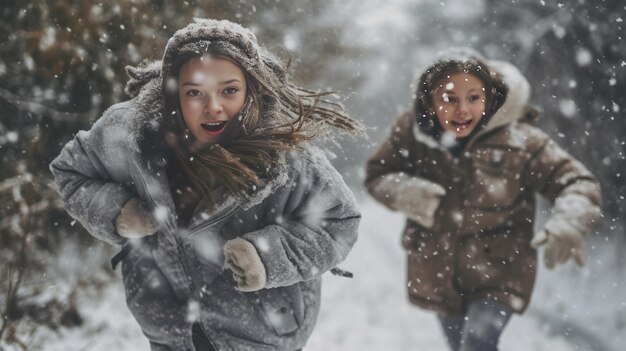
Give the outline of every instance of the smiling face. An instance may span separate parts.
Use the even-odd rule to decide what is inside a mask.
[[[433,101],[433,111],[438,119],[444,131],[454,134],[457,139],[461,139],[470,135],[485,114],[485,91],[483,82],[472,74],[464,73],[457,73],[443,78],[432,93]]]
[[[220,135],[226,128],[227,123],[237,116],[244,104],[247,92],[246,79],[243,71],[234,63],[226,59],[208,55],[189,60],[181,67],[178,77],[178,94],[181,110],[185,124],[199,143],[204,144],[215,143]]]

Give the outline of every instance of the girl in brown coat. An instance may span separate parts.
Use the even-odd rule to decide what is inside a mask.
[[[530,124],[537,114],[528,104],[529,84],[516,68],[504,62],[484,62],[475,55],[441,59],[428,68],[419,79],[413,111],[401,115],[392,127],[390,136],[367,162],[366,186],[373,197],[391,209],[403,212],[408,217],[401,242],[408,252],[408,292],[411,303],[437,312],[450,346],[454,350],[496,350],[499,336],[513,312],[522,313],[526,308],[534,286],[537,264],[537,247],[546,244],[544,263],[549,268],[572,259],[580,265],[584,265],[584,237],[600,214],[600,188],[593,176],[584,166],[561,148],[547,135]],[[553,202],[552,214],[540,232],[533,239],[533,223],[535,219],[535,193],[539,193]]]

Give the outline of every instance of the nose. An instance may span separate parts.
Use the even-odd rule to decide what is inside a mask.
[[[461,116],[466,116],[469,112],[469,108],[468,103],[464,101],[460,101],[457,106],[457,113]]]
[[[203,112],[207,115],[216,115],[222,112],[223,112],[223,108],[220,102],[215,97],[211,96],[212,97],[207,97],[204,105],[204,109]]]

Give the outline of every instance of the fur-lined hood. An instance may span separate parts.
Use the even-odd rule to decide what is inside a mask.
[[[485,58],[478,52],[470,48],[464,47],[453,48],[440,54],[435,62],[446,60],[463,60],[474,58],[486,63],[491,72],[500,75],[507,89],[506,91],[500,91],[497,93],[505,97],[498,110],[491,118],[483,130],[485,132],[492,130],[500,126],[517,121],[526,120],[530,122],[534,122],[538,119],[539,111],[536,107],[529,105],[529,100],[531,91],[529,82],[518,68],[509,62],[498,60],[490,60]],[[424,72],[428,71],[432,68],[431,64]]]
[[[510,63],[504,61],[488,60],[486,62],[490,69],[500,75],[508,89],[504,102],[497,111],[490,119],[486,126],[473,136],[466,147],[468,148],[481,136],[500,127],[516,122],[520,122],[524,121],[533,124],[539,119],[540,112],[537,108],[529,104],[530,92],[530,85],[519,69]]]
[[[192,23],[176,32],[168,41],[162,59],[157,61],[145,61],[136,67],[126,67],[127,72],[130,78],[124,91],[130,96],[136,99],[137,114],[134,118],[134,135],[139,144],[146,140],[146,135],[159,129],[163,123],[162,113],[166,89],[171,86],[172,72],[177,57],[182,51],[201,53],[210,50],[210,46],[218,46],[220,50],[235,59],[249,77],[257,83],[258,95],[256,104],[262,104],[260,114],[242,114],[242,123],[247,137],[286,140],[285,136],[293,133],[296,125],[299,133],[314,136],[330,135],[334,132],[358,133],[363,131],[362,124],[346,114],[341,105],[323,98],[326,94],[306,90],[293,85],[289,80],[286,65],[277,57],[258,44],[256,37],[251,31],[237,24],[225,20],[195,19]]]
[[[492,117],[483,131],[483,133],[503,125],[527,118],[529,110],[530,86],[528,81],[517,67],[507,62],[503,61],[487,60],[486,62],[490,69],[501,75],[505,84],[509,88],[504,102],[498,110]]]
[[[496,60],[486,60],[478,53],[474,51],[465,49],[460,49],[441,55],[436,62],[449,59],[460,60],[471,58],[476,58],[486,63],[492,73],[498,74],[506,87],[497,88],[497,95],[501,96],[497,110],[482,127],[470,136],[464,148],[468,148],[483,135],[503,126],[516,122],[527,122],[533,124],[538,120],[540,113],[539,109],[529,104],[530,92],[530,85],[528,81],[517,67],[508,62]],[[432,147],[445,148],[444,146],[425,130],[416,129],[414,132],[415,138],[426,143]],[[433,68],[432,64],[422,73],[424,74]]]

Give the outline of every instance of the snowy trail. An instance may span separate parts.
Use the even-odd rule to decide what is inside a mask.
[[[354,273],[356,278],[350,279],[325,274],[322,307],[316,329],[307,346],[306,351],[367,350],[406,351],[412,350],[431,351],[446,350],[446,345],[434,314],[409,306],[405,293],[405,255],[400,244],[400,233],[404,220],[401,215],[389,211],[370,200],[362,201],[363,218],[359,240],[347,260],[340,267]],[[72,350],[107,351],[112,349],[146,351],[150,348],[125,306],[123,288],[120,280],[103,291],[102,296],[94,296],[92,301],[81,301],[81,309],[87,312],[84,328],[64,329],[46,336],[44,350]],[[530,312],[521,316],[515,315],[503,335],[501,342],[501,350],[514,351],[579,351],[583,350],[612,351],[593,333],[585,331],[584,326],[577,322],[565,323],[531,303]]]
[[[579,323],[572,321],[564,321],[545,311],[536,308],[528,310],[528,314],[542,323],[551,326],[545,331],[550,335],[559,335],[557,334],[567,335],[569,343],[576,346],[576,350],[612,351],[613,349],[600,337],[595,334],[588,331]]]
[[[409,305],[405,290],[405,254],[400,244],[400,235],[404,222],[403,216],[385,209],[371,200],[362,202],[363,217],[359,239],[349,257],[341,267],[355,273],[355,278],[350,280],[329,275],[325,276],[321,316],[306,350],[384,350],[397,351],[420,350],[427,351],[446,350],[445,342],[434,314]],[[519,351],[526,350],[547,351],[593,350],[572,345],[566,335],[556,335],[544,326],[545,322],[527,314],[520,316],[515,314],[503,335],[500,346],[502,350]],[[571,332],[582,337],[587,334]]]

